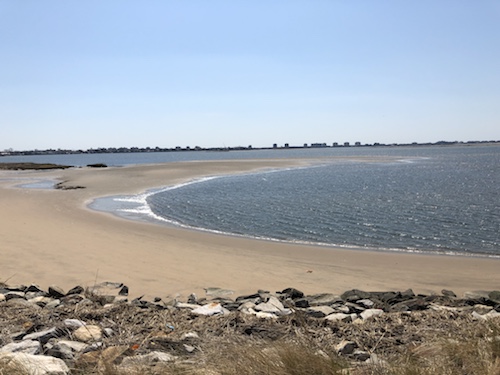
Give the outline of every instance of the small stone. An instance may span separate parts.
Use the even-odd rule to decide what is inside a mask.
[[[60,337],[64,334],[64,331],[56,328],[57,327],[53,327],[53,328],[28,334],[23,337],[23,340],[37,340],[41,342],[43,344],[47,343],[51,338],[55,338]]]
[[[6,366],[2,368],[8,373],[30,374],[37,375],[64,375],[69,374],[70,371],[66,364],[60,359],[49,356],[20,353],[6,353],[1,355],[0,354],[0,359]]]
[[[68,297],[69,295],[82,294],[84,292],[84,288],[81,286],[77,286],[69,290],[66,294]]]
[[[324,319],[330,321],[334,322],[339,321],[349,321],[351,320],[351,316],[350,314],[338,313],[334,313],[325,317]]]
[[[45,305],[45,308],[48,309],[52,309],[60,305],[61,303],[59,299],[55,299]]]
[[[360,315],[362,319],[366,320],[376,316],[380,316],[380,315],[384,314],[384,311],[380,309],[368,309],[364,311],[360,313]]]
[[[338,295],[329,293],[322,293],[320,294],[313,295],[307,297],[311,306],[328,305],[332,305],[336,303],[343,302],[342,298]]]
[[[294,301],[295,307],[300,308],[306,308],[310,307],[310,303],[309,303],[308,299],[304,298],[299,298],[301,299],[297,299]]]
[[[441,292],[443,296],[451,298],[456,298],[457,296],[453,291],[445,289],[444,288]]]
[[[195,347],[190,345],[184,344],[183,345],[185,349],[188,353],[191,353],[195,351]]]
[[[73,331],[73,337],[77,340],[82,342],[97,341],[102,339],[102,330],[99,326],[93,325],[87,325],[77,329],[74,333]]]
[[[356,342],[346,340],[342,340],[335,348],[337,352],[338,353],[342,355],[349,355],[355,352],[353,351],[358,348],[358,346]]]
[[[29,301],[29,302],[37,305],[41,307],[44,307],[49,303],[53,301],[53,299],[49,297],[42,296],[38,296],[27,300]]]
[[[374,302],[369,299],[362,299],[357,301],[356,300],[356,304],[360,305],[366,308],[372,308],[374,306]]]
[[[11,343],[4,346],[0,348],[0,353],[21,353],[30,354],[34,355],[40,353],[41,349],[40,342],[33,340],[25,340],[15,343]]]
[[[229,311],[223,307],[220,303],[216,303],[215,302],[199,307],[197,307],[191,311],[195,314],[208,316],[217,315],[225,315],[229,314]]]
[[[0,302],[2,302],[6,301],[6,299],[5,295],[0,293]]]
[[[48,291],[49,296],[52,297],[56,298],[60,298],[64,297],[66,293],[65,293],[63,289],[57,286],[49,286]]]
[[[195,332],[189,332],[182,335],[181,340],[192,339],[199,339],[199,335]]]
[[[370,357],[370,354],[367,352],[359,350],[355,350],[352,354],[351,356],[354,360],[362,362],[366,362]]]
[[[335,311],[334,309],[328,306],[314,306],[312,307],[311,307],[306,310],[307,314],[313,317],[318,318],[323,318],[331,314]]]
[[[124,285],[120,290],[118,293],[119,295],[124,296],[128,296],[129,292],[129,288],[128,287]]]
[[[17,298],[22,299],[26,298],[25,297],[25,293],[23,292],[15,291],[11,291],[5,294],[4,295],[4,296],[7,301],[13,299]]]
[[[302,298],[304,297],[304,293],[294,288],[286,288],[279,293],[282,294],[283,294],[294,300],[297,299]]]
[[[44,294],[45,292],[37,285],[33,284],[31,285],[25,289],[26,294],[28,292],[42,293]]]
[[[122,362],[120,367],[129,368],[135,366],[147,366],[152,365],[158,363],[163,363],[175,361],[176,357],[164,352],[154,351],[147,354],[128,357],[125,357]]]
[[[85,326],[86,324],[85,322],[79,319],[65,319],[63,322],[66,327],[70,328],[74,328],[76,329]]]
[[[284,306],[281,302],[280,300],[273,296],[271,296],[267,302],[263,303],[261,303],[255,306],[255,310],[270,313],[280,313],[285,310]]]

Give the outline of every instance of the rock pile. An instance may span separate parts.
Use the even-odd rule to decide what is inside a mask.
[[[352,329],[341,328],[360,326],[393,316],[401,323],[391,331],[392,343],[404,343],[404,318],[423,311],[465,316],[469,319],[484,320],[500,317],[500,291],[470,292],[459,298],[452,291],[444,290],[438,295],[417,295],[411,290],[402,291],[370,292],[358,290],[349,290],[340,295],[328,293],[307,295],[292,287],[278,292],[260,291],[253,294],[232,298],[233,291],[217,288],[207,288],[205,297],[199,298],[192,293],[185,301],[156,299],[149,301],[139,298],[129,299],[127,286],[120,283],[106,282],[87,289],[78,286],[66,292],[55,285],[43,290],[35,285],[26,286],[0,285],[0,366],[16,368],[28,373],[47,374],[69,374],[75,369],[96,368],[106,363],[112,363],[122,369],[156,365],[176,361],[192,361],[200,354],[203,337],[221,335],[221,325],[230,326],[236,334],[270,340],[275,340],[291,332],[290,326],[306,325],[311,329],[317,328],[330,335],[337,353],[351,361],[379,361],[373,346],[368,339],[363,343],[348,336]]]

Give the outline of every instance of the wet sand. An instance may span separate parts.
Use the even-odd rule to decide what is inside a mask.
[[[236,295],[255,292],[258,288],[273,291],[294,287],[308,294],[324,292],[340,293],[353,288],[368,290],[403,290],[411,288],[416,292],[429,293],[450,289],[460,295],[469,290],[487,290],[500,289],[500,260],[495,259],[396,253],[297,245],[217,235],[198,231],[125,220],[109,214],[90,210],[86,206],[93,198],[110,195],[139,193],[151,188],[176,184],[197,177],[242,172],[263,168],[285,167],[307,162],[296,160],[219,161],[185,162],[98,169],[86,168],[42,172],[28,171],[0,171],[0,281],[16,284],[37,284],[44,288],[54,284],[66,289],[79,285],[88,286],[104,281],[118,281],[129,285],[133,297],[144,294],[148,297],[185,296],[193,292],[202,297],[206,287],[219,287],[234,290]],[[15,187],[29,179],[55,179],[64,181],[65,186],[84,186],[85,189],[56,190],[30,189]]]

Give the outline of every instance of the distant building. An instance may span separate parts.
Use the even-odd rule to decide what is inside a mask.
[[[355,146],[361,146],[361,142],[357,141],[359,142],[355,142]]]
[[[320,148],[327,147],[327,144],[325,143],[312,143],[311,146],[313,148]]]
[[[308,148],[308,144],[306,143],[304,143],[303,147],[306,148]]]
[[[349,145],[350,147],[350,143],[348,142],[344,142],[344,146],[348,147]]]
[[[273,149],[276,149],[277,148],[277,144],[275,142],[273,145]]]
[[[289,148],[289,144],[287,143],[285,143],[284,146],[285,148]]]
[[[335,142],[331,145],[334,147],[338,147],[338,142]]]

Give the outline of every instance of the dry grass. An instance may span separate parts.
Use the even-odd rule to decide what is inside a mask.
[[[54,310],[42,309],[27,305],[12,306],[0,305],[0,345],[6,345],[17,332],[39,330],[57,326],[66,318],[78,318],[88,323],[112,329],[114,334],[102,340],[104,349],[122,346],[126,348],[137,347],[132,355],[146,354],[155,350],[169,353],[178,358],[173,362],[154,366],[123,369],[121,358],[104,356],[104,350],[95,362],[70,364],[72,374],[123,375],[154,374],[179,375],[190,374],[237,375],[252,374],[285,375],[326,374],[359,375],[500,375],[500,318],[485,322],[473,320],[470,313],[424,311],[407,314],[402,313],[386,314],[362,324],[331,322],[310,318],[299,312],[276,320],[264,320],[238,313],[217,317],[194,316],[184,309],[157,310],[153,308],[143,309],[127,304],[119,304],[106,308],[102,306],[106,301],[88,291],[86,296],[95,302],[91,306],[64,305]],[[376,354],[383,362],[371,365],[350,362],[336,354],[335,346],[343,339],[355,341],[363,351]],[[13,368],[0,361],[0,375],[24,375],[19,368]],[[182,335],[195,331],[200,337],[187,342]],[[197,349],[192,353],[187,353],[184,347],[186,343]]]

